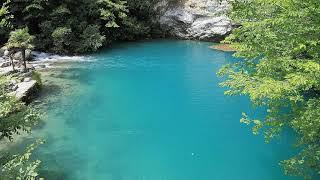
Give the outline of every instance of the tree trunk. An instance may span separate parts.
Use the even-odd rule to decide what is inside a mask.
[[[25,49],[22,49],[22,57],[24,68],[24,70],[22,71],[26,72],[27,71],[26,60],[25,53]]]
[[[12,67],[13,71],[15,71],[15,66],[13,61],[12,54],[10,54],[9,57]]]

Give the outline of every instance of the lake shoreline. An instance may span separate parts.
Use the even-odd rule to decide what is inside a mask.
[[[28,105],[34,106],[42,111],[39,111],[45,115],[47,106],[52,102],[54,98],[58,98],[68,91],[70,84],[74,84],[69,80],[62,77],[62,72],[69,69],[72,69],[74,65],[85,61],[91,58],[84,56],[64,56],[56,54],[47,53],[41,52],[35,52],[36,56],[33,57],[33,60],[27,62],[28,72],[24,73],[21,68],[16,68],[16,71],[12,71],[12,67],[7,65],[6,67],[0,67],[0,72],[5,72],[0,74],[0,75],[6,77],[9,84],[8,85],[10,88],[14,88],[9,94],[16,97],[24,102]],[[6,139],[1,140],[0,152],[7,152],[13,150],[15,153],[16,148],[25,143],[33,140],[34,139],[33,135],[22,131],[17,134],[13,136],[13,141]],[[38,83],[30,76],[34,73],[38,73],[41,78],[42,83],[40,88]],[[42,119],[39,125],[31,129],[36,129],[41,128],[41,124],[46,123]],[[3,60],[8,60],[7,57],[0,57],[0,63],[7,62]],[[27,83],[33,84],[29,86],[19,87]],[[23,92],[19,90],[19,89],[23,89]],[[45,117],[41,118],[45,120]]]

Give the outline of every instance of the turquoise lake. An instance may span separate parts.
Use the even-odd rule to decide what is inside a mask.
[[[231,54],[210,49],[211,43],[190,41],[162,40],[140,42],[120,43],[87,58],[93,61],[77,63],[79,68],[70,68],[58,76],[77,83],[69,84],[70,92],[56,99],[56,103],[48,104],[46,123],[41,127],[34,131],[34,136],[46,139],[46,144],[41,146],[35,154],[44,161],[42,171],[53,179],[80,180],[293,180],[297,178],[286,177],[278,164],[280,160],[289,158],[292,151],[290,136],[283,136],[269,144],[265,144],[262,136],[253,135],[249,127],[240,123],[241,113],[246,112],[254,116],[263,116],[263,111],[255,109],[250,103],[247,97],[233,97],[223,96],[224,89],[217,85],[224,80],[216,75],[219,68],[228,63],[237,61]]]

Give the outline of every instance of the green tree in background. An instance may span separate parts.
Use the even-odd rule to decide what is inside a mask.
[[[244,113],[241,122],[252,125],[254,134],[263,133],[267,142],[273,138],[279,136],[282,131],[285,127],[290,127],[295,131],[298,137],[297,141],[295,145],[299,151],[295,156],[280,163],[284,168],[285,174],[292,175],[303,176],[307,179],[311,179],[315,175],[320,173],[320,38],[320,1],[316,0],[255,0],[250,1],[234,0],[230,1],[232,8],[229,16],[241,27],[234,30],[232,34],[225,41],[231,44],[237,51],[234,56],[243,58],[237,62],[226,66],[220,70],[220,75],[225,75],[229,78],[221,85],[230,88],[225,93],[229,95],[248,95],[253,103],[257,106],[267,107],[267,116],[263,119],[252,119]]]
[[[134,0],[127,1],[117,0],[79,0],[75,1],[65,0],[58,1],[52,0],[30,0],[14,1],[8,0],[2,6],[0,12],[1,21],[0,26],[5,28],[1,28],[0,35],[0,44],[5,42],[10,32],[14,29],[20,29],[24,27],[28,27],[30,33],[36,35],[34,43],[36,49],[46,51],[51,51],[59,53],[82,53],[95,51],[104,45],[108,45],[115,40],[135,40],[133,39],[148,37],[150,33],[150,27],[152,24],[150,20],[151,14],[151,0],[133,2]]]

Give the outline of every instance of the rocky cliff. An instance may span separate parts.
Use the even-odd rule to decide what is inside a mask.
[[[165,31],[169,35],[179,38],[186,39],[195,39],[200,40],[215,41],[217,42],[223,39],[232,29],[232,24],[230,20],[223,14],[229,7],[227,1],[211,0],[174,0],[162,0],[157,6],[157,11],[159,12],[159,16],[157,20],[159,22],[161,30]]]

